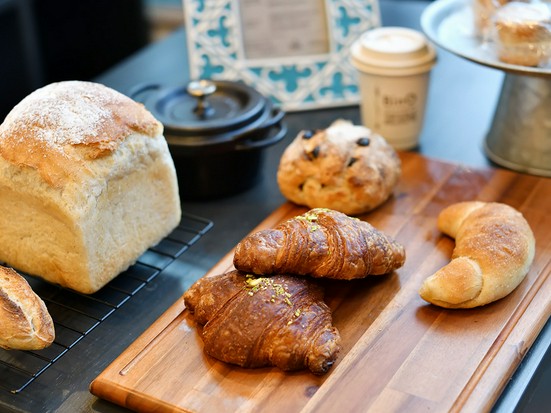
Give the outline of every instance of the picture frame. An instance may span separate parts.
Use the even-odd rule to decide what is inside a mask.
[[[286,111],[296,111],[330,107],[353,105],[359,103],[359,95],[357,70],[351,65],[349,51],[352,44],[363,32],[381,25],[381,21],[378,0],[308,0],[294,1],[282,0],[183,0],[191,80],[204,79],[242,81],[267,96]],[[278,55],[273,50],[282,46],[274,42],[290,32],[289,27],[300,15],[304,17],[300,22],[297,36],[300,41],[307,37],[312,37],[312,45],[316,37],[327,39],[322,52],[318,49],[301,54]],[[278,14],[279,29],[275,29],[274,35],[261,33],[265,25],[258,23],[265,15],[257,12],[273,8],[278,1],[282,2]],[[251,57],[244,44],[248,38],[255,42],[257,54],[265,52],[264,56]],[[246,35],[249,28],[246,23],[247,13],[251,14],[249,22],[258,26],[252,34]],[[300,7],[310,7],[309,14],[301,13]],[[325,26],[325,33],[316,33],[321,25]],[[271,45],[263,49],[262,37]],[[314,19],[318,28],[314,29]]]

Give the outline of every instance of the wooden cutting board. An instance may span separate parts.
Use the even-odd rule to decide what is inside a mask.
[[[91,393],[136,411],[245,412],[303,412],[370,411],[375,412],[488,411],[551,314],[551,214],[551,180],[497,169],[476,170],[424,158],[415,154],[403,153],[403,176],[393,198],[380,208],[362,218],[389,234],[405,245],[407,257],[404,267],[388,275],[347,282],[332,282],[325,299],[333,310],[334,323],[341,333],[344,347],[336,363],[326,376],[317,377],[307,372],[286,373],[270,368],[248,370],[218,362],[203,353],[201,338],[181,299],[176,302],[141,336],[91,383]],[[485,307],[468,310],[446,310],[424,303],[417,292],[423,280],[448,262],[455,242],[437,231],[436,218],[441,209],[453,202],[473,199],[504,202],[520,210],[533,228],[537,242],[535,260],[527,277],[513,293],[501,300]],[[269,228],[306,210],[289,203],[281,206],[255,229]],[[233,250],[209,272],[220,273],[232,268]]]

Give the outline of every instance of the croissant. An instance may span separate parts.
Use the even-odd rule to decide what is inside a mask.
[[[329,308],[323,300],[323,290],[311,280],[285,275],[278,275],[268,278],[251,276],[236,270],[223,274],[203,277],[193,284],[184,295],[185,305],[199,324],[204,324],[202,335],[205,352],[218,360],[249,368],[276,366],[285,371],[297,370],[307,368],[313,373],[319,375],[326,373],[335,361],[340,348],[340,336],[337,329],[332,326],[332,316]]]
[[[246,237],[237,245],[234,257],[234,266],[242,271],[265,275],[281,273],[304,275],[347,280],[388,273],[402,266],[405,260],[405,252],[404,247],[385,234],[376,229],[368,223],[333,210],[321,208],[317,208],[280,224],[275,229],[261,230]]]
[[[419,293],[424,300],[439,306],[449,308],[470,308],[484,305],[504,297],[513,291],[525,277],[533,260],[535,252],[535,240],[531,228],[520,212],[510,206],[500,203],[488,203],[473,201],[454,204],[444,209],[438,217],[438,229],[456,240],[451,262],[424,281]]]

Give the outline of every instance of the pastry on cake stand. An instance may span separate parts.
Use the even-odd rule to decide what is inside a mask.
[[[505,76],[491,127],[486,137],[484,145],[487,156],[494,162],[509,169],[544,176],[551,176],[551,85],[551,66],[539,67],[523,66],[505,63],[499,60],[495,47],[491,43],[482,39],[475,30],[471,0],[438,0],[429,5],[422,15],[421,22],[422,29],[432,42],[449,52],[478,64],[503,71]]]

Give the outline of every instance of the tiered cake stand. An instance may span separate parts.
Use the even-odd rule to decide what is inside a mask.
[[[491,128],[485,138],[485,150],[488,157],[497,164],[518,171],[544,176],[551,176],[551,67],[529,67],[507,64],[499,61],[491,42],[484,42],[475,33],[473,21],[472,0],[438,0],[429,5],[422,15],[421,24],[424,31],[431,41],[445,50],[476,63],[506,72]]]

